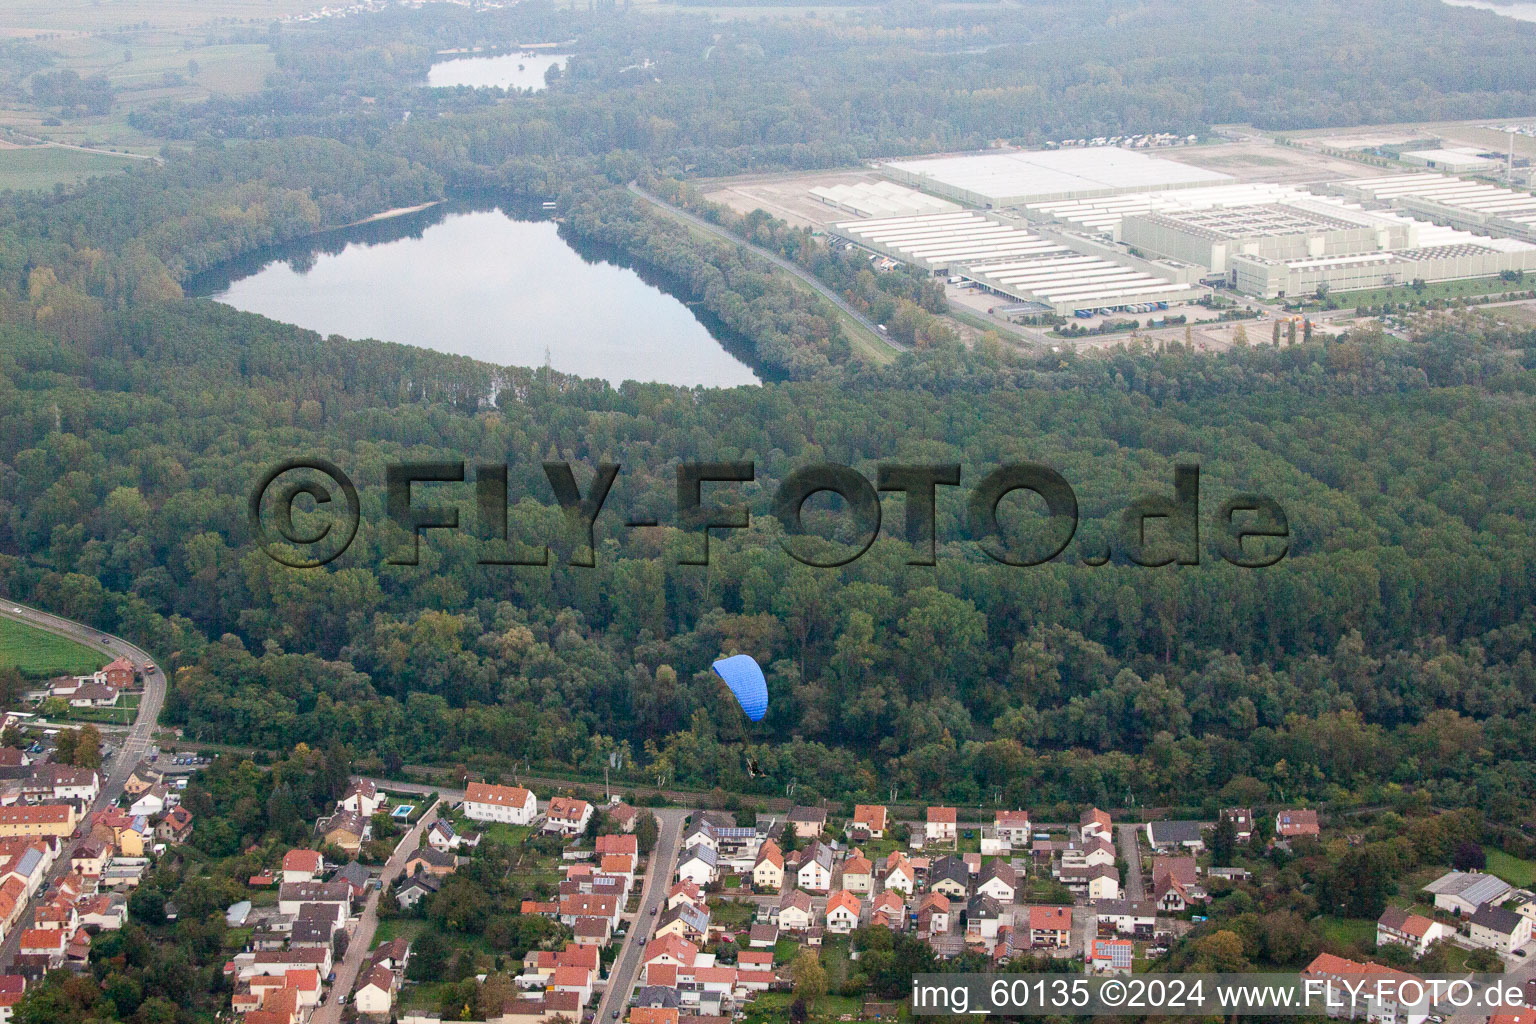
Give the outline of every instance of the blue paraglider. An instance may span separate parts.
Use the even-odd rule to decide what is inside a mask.
[[[768,699],[765,677],[758,663],[749,655],[736,655],[713,662],[712,669],[729,687],[749,719],[755,722],[761,721],[767,709]]]

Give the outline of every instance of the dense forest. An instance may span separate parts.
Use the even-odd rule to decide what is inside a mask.
[[[1224,120],[1283,127],[1504,113],[1530,107],[1527,25],[1490,34],[1484,15],[1424,2],[1353,4],[1346,21],[1333,4],[1061,4],[1023,11],[900,4],[841,19],[807,16],[718,24],[693,14],[573,13],[535,2],[479,15],[444,4],[269,33],[281,69],[261,94],[134,114],[168,141],[164,161],[70,191],[0,197],[0,583],[8,593],[140,639],[176,669],[166,718],[195,738],[287,750],[295,741],[383,761],[592,772],[623,745],[629,779],[767,793],[798,780],[798,797],[903,795],[1024,804],[1316,800],[1474,805],[1505,821],[1530,814],[1535,547],[1530,531],[1536,336],[1471,314],[1423,319],[1408,342],[1364,328],[1339,341],[1204,356],[1181,348],[1025,358],[989,336],[965,348],[941,322],[942,296],[918,278],[875,275],[775,220],[705,208],[690,179],[741,170],[842,165],[865,157],[1127,130],[1203,131]],[[190,277],[235,256],[473,186],[557,199],[565,230],[656,268],[740,334],[775,383],[728,391],[600,382],[313,334],[181,295]],[[908,566],[900,497],[887,497],[884,538],[847,567],[812,570],[785,555],[770,501],[789,472],[823,460],[851,465],[872,481],[881,462],[959,462],[963,487],[939,491],[937,565]],[[1209,539],[1199,566],[1087,565],[1133,497],[1171,491],[1178,462],[1200,463],[1204,515],[1241,490],[1269,494],[1290,516],[1289,556],[1263,571],[1225,565]],[[400,536],[384,525],[384,466],[433,458],[508,464],[514,538],[555,547],[549,568],[487,567],[471,533],[432,533],[415,568],[388,564]],[[318,571],[286,570],[255,549],[245,517],[246,493],[270,464],[315,455],[341,464],[362,487],[364,531],[345,557]],[[1081,506],[1081,540],[1046,566],[1010,569],[984,557],[967,530],[964,490],[999,464],[1048,463],[1071,481]],[[637,179],[809,268],[916,345],[882,369],[860,362],[826,304],[788,286],[751,252],[685,230],[624,190]],[[552,88],[534,95],[421,87],[437,49],[518,38],[569,40],[576,57]],[[753,461],[755,481],[711,494],[749,506],[750,528],[716,534],[710,567],[680,564],[701,542],[675,527],[678,462]],[[589,569],[565,565],[571,542],[540,462],[570,460],[583,486],[601,461],[622,465]],[[745,649],[770,665],[772,713],[747,730],[706,672],[713,657]],[[473,517],[471,487],[437,491]],[[766,780],[746,777],[746,750],[766,766]],[[627,530],[625,515],[655,517],[661,527]]]

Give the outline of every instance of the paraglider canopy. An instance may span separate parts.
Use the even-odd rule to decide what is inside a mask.
[[[749,719],[755,722],[761,720],[766,712],[768,701],[766,682],[761,668],[753,658],[747,655],[736,655],[713,662],[712,669],[729,687]]]

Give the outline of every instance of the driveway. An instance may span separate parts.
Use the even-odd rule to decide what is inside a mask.
[[[1140,827],[1134,824],[1121,824],[1117,827],[1120,855],[1127,865],[1127,877],[1124,898],[1135,901],[1144,900],[1146,896],[1142,872],[1139,844]]]

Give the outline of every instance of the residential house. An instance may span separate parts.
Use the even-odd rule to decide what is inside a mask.
[[[84,708],[113,707],[119,703],[120,691],[98,683],[90,682],[80,684],[67,699],[71,708]]]
[[[668,894],[666,907],[670,910],[679,905],[686,904],[698,907],[706,907],[706,901],[702,889],[697,883],[687,880],[681,880],[674,883]]]
[[[493,785],[481,782],[470,782],[467,787],[462,807],[464,815],[472,820],[522,825],[530,824],[537,815],[537,802],[533,793],[524,787]]]
[[[807,893],[797,889],[791,889],[782,895],[778,909],[776,921],[781,931],[802,932],[810,928],[814,922],[812,897]]]
[[[163,774],[154,768],[146,762],[140,762],[130,774],[123,787],[125,793],[132,797],[136,797],[163,781]]]
[[[827,820],[826,808],[817,807],[797,806],[790,811],[787,821],[788,827],[792,828],[797,838],[819,838],[825,828]]]
[[[1128,940],[1118,939],[1093,939],[1088,965],[1095,974],[1126,974],[1132,971],[1134,959],[1134,943]]]
[[[128,915],[127,897],[120,893],[113,892],[100,894],[84,901],[79,905],[80,923],[83,927],[106,931],[121,929],[127,921]]]
[[[642,954],[641,966],[647,970],[655,966],[692,967],[698,955],[698,947],[676,936],[665,936],[660,938],[656,938],[647,943]]]
[[[1236,839],[1241,842],[1247,842],[1252,838],[1254,824],[1253,811],[1249,808],[1227,808],[1220,811],[1220,817],[1231,821],[1235,827]]]
[[[966,937],[973,941],[979,939],[989,944],[996,939],[1005,913],[1003,906],[993,897],[978,893],[966,904]]]
[[[626,855],[636,859],[639,855],[637,836],[630,834],[617,835],[612,834],[599,835],[595,842],[595,853],[600,856],[615,855]]]
[[[1095,900],[1094,907],[1099,932],[1110,930],[1119,935],[1128,935],[1140,939],[1152,939],[1155,929],[1157,910],[1155,903],[1146,900],[1138,901],[1114,899]]]
[[[1200,823],[1196,821],[1180,820],[1162,820],[1148,823],[1146,829],[1149,844],[1157,853],[1168,853],[1182,851],[1198,853],[1204,850],[1205,846],[1202,836]]]
[[[338,802],[338,808],[351,811],[364,818],[368,818],[385,806],[385,798],[373,782],[365,779],[354,779]]]
[[[321,819],[318,832],[324,844],[336,846],[348,854],[355,856],[360,852],[362,844],[371,838],[371,825],[368,820],[351,811],[338,811],[328,819]]]
[[[91,878],[99,878],[112,854],[111,848],[104,842],[94,839],[86,839],[79,844],[71,856],[71,870],[77,874]]]
[[[909,860],[898,851],[893,851],[887,858],[883,882],[884,888],[899,891],[908,896],[912,895],[916,887],[916,872]]]
[[[336,905],[345,913],[350,911],[353,890],[344,882],[297,882],[283,884],[279,887],[278,908],[281,914],[297,917],[302,905],[311,903]]]
[[[402,909],[414,908],[424,898],[440,889],[442,882],[435,876],[424,874],[409,877],[398,884],[395,890],[396,901]]]
[[[368,969],[354,991],[353,1003],[358,1013],[383,1016],[389,1014],[393,1008],[398,982],[397,974],[380,964]]]
[[[100,791],[100,776],[93,770],[48,762],[33,766],[31,778],[24,781],[22,787],[22,798],[29,803],[73,802],[81,806],[87,806],[94,802]]]
[[[680,880],[690,881],[703,888],[715,883],[718,875],[718,856],[715,850],[705,845],[697,845],[685,851],[676,870],[676,877]]]
[[[17,951],[19,956],[28,956],[44,958],[51,967],[57,967],[63,964],[70,934],[61,929],[45,928],[31,928],[23,931],[20,936]]]
[[[132,688],[136,680],[136,669],[132,662],[125,657],[120,656],[107,664],[97,674],[106,685],[118,689],[127,689]]]
[[[1084,840],[1094,836],[1112,841],[1112,821],[1108,813],[1097,808],[1090,808],[1081,815],[1079,825],[1079,833]]]
[[[957,839],[957,811],[954,807],[931,806],[927,808],[924,835],[925,843],[955,843]]]
[[[478,846],[481,838],[480,833],[470,832],[459,833],[450,820],[438,817],[427,830],[425,838],[426,844],[441,852],[450,852],[465,848],[473,849]]]
[[[1411,913],[1401,907],[1388,906],[1377,921],[1376,942],[1379,947],[1387,943],[1407,945],[1415,957],[1423,955],[1434,942],[1450,937],[1455,933],[1451,928],[1424,916]]]
[[[1468,920],[1469,938],[1474,944],[1493,949],[1506,954],[1522,947],[1531,940],[1531,920],[1513,910],[1491,904],[1485,904],[1476,910]]]
[[[139,796],[129,808],[129,814],[148,818],[152,818],[163,812],[170,802],[170,791],[162,784],[153,787]]]
[[[964,860],[956,856],[946,856],[934,862],[929,872],[928,883],[929,890],[942,893],[953,900],[965,900],[969,894],[970,871]]]
[[[1024,810],[997,810],[994,815],[994,830],[996,838],[1016,848],[1027,848],[1032,838],[1032,825],[1028,812]]]
[[[1280,839],[1287,840],[1300,837],[1319,837],[1320,831],[1317,811],[1310,809],[1287,809],[1277,812],[1275,824],[1275,836]]]
[[[1203,901],[1206,896],[1205,888],[1199,883],[1196,859],[1192,856],[1164,857],[1153,857],[1152,871],[1153,879],[1153,899],[1159,909],[1169,913],[1181,913],[1193,902]]]
[[[174,845],[185,844],[190,838],[193,831],[193,815],[184,807],[177,805],[168,812],[155,829],[156,836],[164,842]]]
[[[423,872],[444,878],[456,871],[458,864],[458,857],[454,854],[437,850],[429,846],[420,846],[412,853],[405,863],[404,870],[407,875],[414,875]]]
[[[684,849],[698,845],[706,846],[718,854],[720,846],[718,834],[714,825],[706,819],[701,818],[692,824],[689,830],[685,834],[681,844]]]
[[[1074,892],[1085,894],[1090,900],[1117,899],[1120,894],[1118,872],[1112,866],[1101,865],[1092,867],[1074,868],[1062,868],[1060,875],[1060,881]]]
[[[893,930],[903,930],[907,924],[907,916],[905,904],[900,895],[894,890],[886,889],[874,898],[871,909],[871,924]]]
[[[1425,886],[1424,890],[1434,895],[1434,904],[1436,908],[1461,916],[1471,916],[1480,907],[1487,904],[1501,905],[1514,889],[1497,876],[1478,872],[1451,871]]]
[[[776,924],[768,923],[755,923],[750,926],[749,933],[749,948],[753,950],[771,950],[775,948],[779,937],[779,929]]]
[[[849,833],[856,838],[862,840],[883,838],[888,822],[888,809],[881,805],[856,805],[854,815],[849,827]]]
[[[0,837],[69,836],[74,830],[77,818],[73,804],[58,804],[20,805],[0,806]]]
[[[709,910],[688,903],[684,903],[666,911],[659,919],[653,935],[657,937],[673,934],[688,941],[701,945],[708,935],[710,920]]]
[[[873,867],[870,861],[856,850],[844,863],[842,869],[842,888],[854,893],[867,894],[873,889]]]
[[[319,852],[306,849],[293,849],[285,853],[282,864],[282,883],[310,882],[316,880],[323,871],[323,857]]]
[[[862,909],[861,901],[847,890],[839,889],[829,896],[825,914],[827,931],[838,934],[846,934],[858,927]]]
[[[550,800],[546,813],[546,818],[543,827],[543,831],[570,836],[582,835],[595,812],[593,806],[585,800],[566,797],[556,797]]]
[[[1009,862],[1000,857],[987,863],[982,869],[977,891],[994,899],[1004,905],[1011,905],[1016,898],[1018,887],[1017,872]]]
[[[827,892],[831,889],[834,858],[832,848],[818,841],[811,843],[797,854],[794,869],[796,884],[799,888],[814,892]]]
[[[1060,849],[1060,867],[1092,867],[1116,864],[1116,855],[1114,845],[1110,840],[1095,834],[1081,841],[1064,843]]]
[[[19,1002],[26,989],[26,979],[20,975],[12,974],[0,975],[0,1024],[9,1024],[13,1017],[15,1004]]]
[[[146,818],[129,814],[115,807],[109,807],[93,813],[91,820],[91,836],[114,846],[118,852],[126,856],[138,857],[144,854],[146,840],[153,834]]]
[[[928,935],[950,932],[950,899],[941,892],[931,892],[924,895],[919,903],[918,914],[918,932]]]
[[[784,859],[779,845],[770,839],[765,841],[760,848],[751,873],[753,887],[760,890],[781,890],[784,882]]]
[[[560,922],[574,927],[579,917],[596,917],[608,920],[612,926],[617,927],[623,907],[615,895],[578,894],[564,897],[560,900]]]
[[[1301,973],[1304,982],[1314,981],[1326,987],[1326,1012],[1330,1017],[1364,1018],[1374,1024],[1423,1024],[1431,1008],[1423,1003],[1414,1005],[1404,1004],[1393,998],[1377,998],[1393,996],[1399,987],[1411,994],[1415,987],[1421,994],[1426,986],[1415,976],[1376,963],[1354,961],[1324,952],[1316,957]],[[1408,981],[1419,981],[1419,986],[1405,986]],[[1395,985],[1376,984],[1386,980],[1394,981]]]
[[[607,812],[608,818],[614,825],[626,833],[633,833],[639,817],[639,810],[627,803],[619,802],[610,807]]]
[[[1065,906],[1029,906],[1028,913],[1029,945],[1034,948],[1048,948],[1065,949],[1070,945],[1073,916],[1073,908]]]

